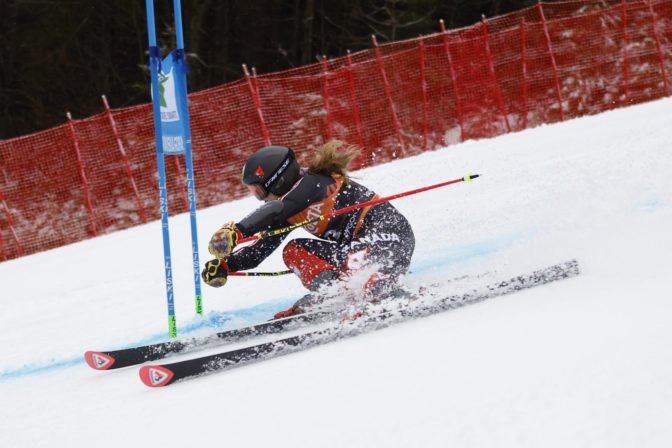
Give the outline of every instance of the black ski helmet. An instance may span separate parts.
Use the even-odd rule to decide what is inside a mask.
[[[289,191],[300,177],[300,167],[291,148],[280,146],[267,146],[255,152],[247,161],[244,166],[242,176],[243,184],[250,185],[256,184],[260,185],[266,194],[271,193],[278,196],[282,196]]]

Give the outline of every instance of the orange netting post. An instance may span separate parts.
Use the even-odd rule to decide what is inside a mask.
[[[177,179],[178,185],[180,189],[183,201],[184,208],[186,212],[189,212],[189,204],[186,192],[184,186],[184,182],[182,177],[180,165],[179,160],[179,155],[173,155],[173,158],[177,174]]]
[[[139,194],[128,159],[116,125],[116,123],[109,107],[109,105],[105,95],[102,95],[102,100],[114,135],[121,155],[124,162],[129,179],[138,204],[139,212],[143,223],[147,223],[144,211]]]
[[[419,37],[419,51],[421,71],[422,102],[423,108],[423,151],[427,151],[428,145],[428,122],[427,99],[426,79],[426,75],[424,55],[424,49],[423,38],[421,34]]]
[[[623,53],[624,63],[623,61],[624,69],[624,82],[625,104],[627,105],[629,101],[629,84],[628,61],[628,43],[627,20],[627,7],[626,9],[627,0],[622,0],[622,11],[623,33]]]
[[[349,90],[355,123],[358,138],[359,148],[364,149],[364,148],[359,110],[357,103],[354,76],[352,70],[352,62],[350,50],[347,50],[347,69]],[[361,157],[362,161],[362,167],[367,167],[367,158],[363,153]]]
[[[0,190],[0,201],[2,202],[9,225],[12,234],[16,243],[19,256],[23,256],[23,251],[18,239],[8,206],[7,205],[1,188]],[[7,261],[7,258],[4,245],[4,241],[2,238],[2,234],[0,231],[0,244],[2,247],[2,255],[4,260]]]
[[[521,20],[520,31],[521,29],[521,53],[522,75],[523,103],[523,129],[527,129],[528,115],[528,102],[527,79],[526,43],[525,24],[525,19],[524,16]]]
[[[256,95],[259,100],[260,107],[261,109],[261,99],[258,82],[257,77],[256,67],[252,67],[252,84]]]
[[[511,129],[502,96],[501,91],[495,70],[494,64],[490,47],[487,26],[484,15],[482,15],[481,18],[484,40],[486,53],[488,60],[490,73],[495,87],[495,91],[499,107],[506,124],[507,130],[510,134]]]
[[[537,5],[539,14],[541,18],[547,44],[547,48],[550,56],[554,77],[555,84],[558,103],[561,121],[564,121],[564,116],[562,100],[560,87],[559,82],[558,71],[556,62],[552,47],[552,45],[547,23],[544,14],[541,2],[538,2]]]
[[[242,64],[243,69],[251,96],[259,119],[262,132],[265,144],[268,146],[271,144],[268,132],[265,123],[263,113],[261,107],[259,95],[257,89],[254,87],[248,70],[246,64]]]
[[[323,78],[323,88],[324,92],[323,95],[324,99],[325,115],[327,139],[331,141],[331,129],[330,116],[329,99],[328,76],[327,58],[324,54],[322,58]]]
[[[451,55],[447,38],[447,33],[444,22],[443,20],[440,20],[440,24],[442,32],[443,42],[444,49],[447,57],[453,90],[455,96],[458,119],[460,127],[461,137],[461,141],[465,140],[464,122],[462,113],[461,104],[458,91],[455,72]]]
[[[4,241],[2,236],[2,232],[0,230],[0,252],[2,253],[3,261],[7,261],[7,258],[4,245]]]
[[[84,188],[85,192],[87,207],[89,211],[92,230],[93,236],[97,236],[96,227],[94,217],[87,180],[84,171],[79,148],[78,141],[76,137],[74,126],[70,112],[67,112],[66,115],[67,115],[68,123],[77,159],[79,170]]]
[[[647,0],[648,7],[651,17],[653,31],[656,43],[663,81],[664,88],[665,92],[665,96],[669,96],[669,91],[664,64],[662,52],[661,45],[656,22],[655,15],[651,1],[652,0]]]
[[[375,52],[385,89],[392,115],[393,121],[398,139],[400,144],[403,158],[407,157],[405,147],[401,133],[397,114],[391,94],[390,87],[383,64],[375,35],[372,35],[372,39],[374,46]]]

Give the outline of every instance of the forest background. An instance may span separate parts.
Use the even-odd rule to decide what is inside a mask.
[[[145,1],[134,0],[0,0],[0,140],[28,134],[62,124],[67,110],[77,119],[100,113],[104,108],[100,95],[105,94],[114,109],[150,102]],[[324,56],[331,58],[371,48],[371,35],[375,34],[380,44],[439,32],[439,19],[450,29],[471,25],[479,21],[482,15],[492,17],[533,5],[535,0],[240,0],[182,0],[186,57],[189,66],[188,89],[193,92],[226,83],[243,77],[241,66],[244,62],[261,74],[285,70],[319,61]],[[175,47],[172,0],[155,0],[158,40],[164,56]]]

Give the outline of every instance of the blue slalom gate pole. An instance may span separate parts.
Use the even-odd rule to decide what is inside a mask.
[[[164,263],[168,311],[169,333],[170,338],[176,338],[177,330],[175,313],[171,255],[168,218],[168,198],[166,184],[166,178],[163,148],[161,110],[161,96],[159,86],[159,71],[161,71],[161,50],[156,44],[156,34],[155,29],[153,0],[146,0],[149,48],[151,81],[154,118],[155,137],[157,148],[157,165],[159,180],[159,197],[163,236],[164,256]]]
[[[187,187],[190,216],[193,270],[194,278],[196,311],[199,316],[203,314],[199,255],[198,246],[196,211],[196,204],[193,166],[190,129],[187,99],[186,75],[188,71],[184,54],[184,46],[182,20],[180,0],[174,0],[173,3],[176,29],[177,57],[175,61],[179,76],[176,77],[176,83],[181,83],[181,87],[178,91],[182,92],[185,105],[183,116],[184,123],[185,143],[185,154],[187,173]]]
[[[164,260],[169,320],[169,332],[171,339],[177,335],[174,301],[168,220],[168,202],[164,156],[184,154],[187,168],[187,183],[192,245],[192,263],[195,292],[196,311],[199,316],[203,314],[196,213],[196,203],[189,117],[186,77],[188,70],[185,58],[180,0],[173,0],[177,48],[168,55],[165,59],[161,59],[161,52],[156,43],[153,0],[146,0],[147,11],[151,77],[152,81],[152,94],[157,150],[157,162],[164,249]]]

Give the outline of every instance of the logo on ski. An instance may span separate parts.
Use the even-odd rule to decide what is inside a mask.
[[[97,370],[105,370],[109,368],[115,362],[114,358],[99,352],[92,352],[90,351],[85,353],[85,358],[89,366]]]
[[[173,372],[167,369],[163,368],[159,366],[143,366],[140,371],[140,377],[144,384],[151,387],[159,387],[164,386],[169,383],[173,376]]]

